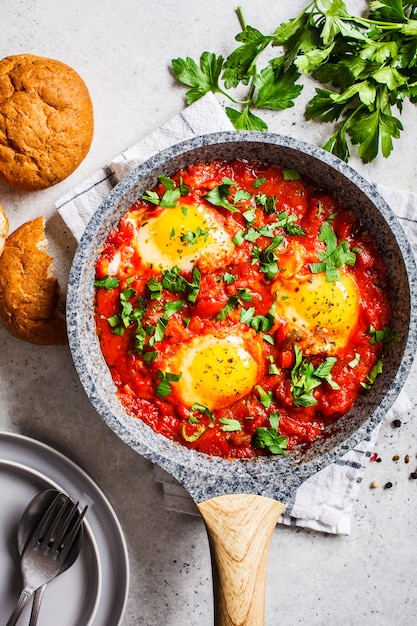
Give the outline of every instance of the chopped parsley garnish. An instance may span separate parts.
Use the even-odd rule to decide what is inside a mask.
[[[313,394],[314,389],[319,386],[326,380],[333,389],[339,389],[339,386],[332,380],[331,371],[336,361],[336,357],[328,357],[315,369],[313,365],[307,361],[298,345],[294,343],[295,363],[291,372],[291,384],[290,389],[293,396],[295,406],[300,407],[314,406],[317,402]]]
[[[282,170],[283,179],[287,181],[292,181],[301,179],[300,173],[295,169],[286,169]]]
[[[161,197],[154,191],[147,190],[141,197],[142,199],[159,206],[167,208],[174,208],[177,206],[179,199],[189,193],[189,188],[180,181],[180,185],[176,186],[175,182],[171,179],[163,175],[159,179],[165,188],[165,191]]]
[[[228,301],[226,304],[216,316],[216,320],[224,321],[230,314],[239,304],[239,300],[238,296],[235,294],[231,296],[230,296]]]
[[[253,186],[256,190],[257,189],[265,182],[266,182],[266,178],[264,177],[260,177],[254,181]]]
[[[326,251],[319,251],[318,255],[320,262],[310,264],[309,266],[312,273],[319,273],[324,272],[326,275],[326,281],[332,282],[341,280],[339,269],[345,264],[352,266],[356,263],[356,254],[349,249],[349,244],[346,240],[342,240],[338,245],[337,241],[337,237],[333,229],[326,220],[321,226],[318,239],[326,244]]]
[[[272,454],[285,456],[288,454],[286,449],[288,444],[288,436],[279,435],[279,420],[280,416],[279,412],[271,414],[269,418],[271,428],[263,427],[257,427],[255,434],[252,439],[253,446],[260,449],[267,448]]]
[[[236,419],[228,418],[219,418],[219,422],[224,425],[220,428],[225,432],[238,432],[242,430],[242,426],[240,422]]]
[[[372,387],[375,382],[378,375],[382,373],[383,369],[383,364],[382,359],[379,359],[376,364],[372,367],[369,373],[366,377],[366,381],[365,382],[361,382],[361,386],[366,389],[368,390]]]
[[[138,298],[136,302],[132,302],[132,299],[137,296],[137,291],[128,286],[119,294],[120,307],[119,312],[107,318],[107,320],[114,334],[123,335],[126,328],[134,324],[139,328],[145,313],[146,301],[144,298]]]
[[[400,341],[400,337],[398,333],[393,331],[388,327],[384,327],[383,329],[377,330],[371,325],[369,330],[370,340],[370,344],[374,344],[378,342],[382,342],[384,344],[384,348],[388,349]]]
[[[223,275],[222,280],[228,285],[229,285],[233,283],[237,278],[237,276],[238,275],[227,272]]]
[[[213,414],[210,409],[209,409],[205,406],[197,402],[191,406],[190,411],[189,422],[192,423],[197,423],[198,419],[195,415],[196,411],[206,415],[212,420],[214,419]]]
[[[259,396],[259,400],[262,405],[268,410],[270,407],[272,400],[272,391],[267,392],[260,386],[258,385],[254,387],[258,392]]]
[[[179,267],[175,266],[170,270],[166,270],[162,272],[163,277],[161,282],[162,287],[173,293],[188,293],[187,298],[190,302],[195,302],[199,293],[201,277],[201,273],[196,266],[193,267],[192,276],[192,282],[187,281],[184,277],[180,275]]]
[[[279,371],[274,359],[275,358],[271,355],[269,356],[268,357],[269,364],[268,373],[270,375],[275,375],[279,374]]]
[[[210,190],[210,191],[202,197],[215,206],[223,207],[231,212],[239,212],[239,209],[229,202],[228,198],[231,196],[231,188],[236,186],[236,183],[232,180],[227,178],[223,178],[222,184]]]
[[[157,373],[157,377],[160,381],[156,388],[155,392],[157,396],[164,398],[168,396],[172,391],[172,387],[171,382],[177,382],[181,379],[181,374],[177,374],[169,372],[165,372],[165,373],[158,369]]]
[[[205,243],[209,235],[208,229],[202,229],[199,225],[195,231],[188,231],[181,235],[180,239],[183,243],[187,243],[189,247],[196,246],[201,238]]]
[[[182,309],[185,303],[185,300],[177,300],[168,302],[164,305],[163,312],[162,316],[157,320],[155,327],[148,327],[148,333],[153,333],[149,340],[148,345],[153,346],[155,342],[163,341],[168,324],[169,318],[174,314]]]
[[[231,296],[226,304],[217,315],[216,318],[218,320],[224,321],[230,314],[239,304],[241,305],[245,302],[249,302],[253,300],[253,297],[250,292],[247,288],[238,288],[236,293]]]
[[[112,276],[108,276],[108,275],[100,279],[95,280],[94,284],[97,288],[98,287],[104,288],[108,290],[118,287],[120,283],[120,279],[118,277]]]
[[[354,360],[353,358],[348,364],[349,367],[354,368],[359,364],[361,355],[360,354],[355,352]]]
[[[263,206],[265,212],[269,215],[270,215],[276,212],[276,197],[274,196],[268,196],[265,194],[260,194],[256,196],[256,201],[259,205]]]
[[[289,215],[287,212],[283,211],[278,214],[278,221],[277,226],[284,228],[289,235],[305,235],[304,231],[300,225],[295,224],[297,218],[293,215]]]
[[[162,296],[162,285],[161,281],[159,281],[157,277],[153,277],[153,278],[147,281],[146,285],[149,291],[150,298],[153,299],[160,299]]]
[[[245,323],[252,327],[257,333],[266,333],[270,331],[273,326],[275,322],[276,308],[276,298],[265,316],[263,315],[255,315],[255,308],[251,307],[247,309],[242,309],[240,313],[240,319],[241,323]]]
[[[267,280],[272,280],[278,271],[278,258],[275,253],[275,251],[283,241],[283,236],[278,235],[273,238],[272,242],[264,249],[260,250],[256,245],[252,252],[253,263],[260,262],[260,271],[264,273]]]

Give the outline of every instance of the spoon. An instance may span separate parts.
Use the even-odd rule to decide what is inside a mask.
[[[48,489],[35,496],[28,505],[25,510],[18,525],[17,540],[19,554],[22,555],[29,539],[46,511],[55,498],[60,492],[54,489]],[[66,571],[75,561],[80,551],[83,537],[83,525],[81,525],[71,550],[62,568],[60,573]],[[35,591],[29,626],[36,626],[43,595],[46,585],[44,585]]]

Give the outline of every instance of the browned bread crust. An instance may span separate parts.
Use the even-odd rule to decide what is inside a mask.
[[[0,180],[13,188],[26,191],[43,189],[60,182],[72,173],[86,156],[92,141],[94,126],[93,107],[87,87],[76,71],[62,62],[28,54],[7,57],[0,61]]]
[[[7,330],[16,337],[22,340],[41,345],[60,345],[67,343],[65,319],[58,313],[59,290],[57,280],[53,274],[51,257],[46,251],[46,241],[44,229],[45,219],[41,217],[25,223],[8,236],[0,260],[0,319]]]
[[[1,205],[0,206],[0,257],[1,255],[8,235],[9,225],[8,219]]]

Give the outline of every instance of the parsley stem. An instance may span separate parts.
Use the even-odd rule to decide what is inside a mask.
[[[219,88],[216,93],[219,93],[226,97],[235,104],[244,105],[251,105],[251,98],[250,98],[243,100],[237,100],[231,96],[231,95]]]
[[[236,9],[236,13],[237,13],[242,30],[245,31],[247,27],[243,14],[243,12],[241,6],[238,6]]]

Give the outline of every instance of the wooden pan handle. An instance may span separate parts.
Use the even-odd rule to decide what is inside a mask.
[[[215,626],[264,626],[266,578],[270,540],[278,520],[285,508],[284,504],[262,496],[242,494],[220,496],[203,502],[198,505],[208,531],[212,561],[215,611]]]

